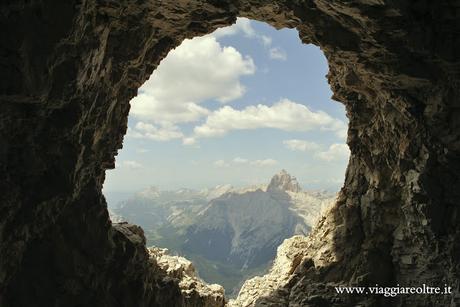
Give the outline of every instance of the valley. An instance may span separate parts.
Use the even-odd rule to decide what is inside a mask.
[[[155,246],[167,248],[170,254],[183,256],[192,261],[202,279],[209,283],[217,283],[223,285],[229,298],[235,296],[245,280],[253,276],[264,274],[268,269],[276,254],[277,247],[286,239],[296,235],[307,235],[322,212],[334,203],[336,194],[328,191],[315,191],[303,190],[295,177],[283,170],[271,178],[268,184],[239,188],[235,188],[230,185],[223,185],[201,190],[181,189],[170,191],[163,191],[155,187],[151,187],[133,195],[126,200],[114,204],[109,202],[109,211],[113,221],[126,221],[143,227],[148,246]]]

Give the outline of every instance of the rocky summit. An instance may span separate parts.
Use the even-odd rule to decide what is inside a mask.
[[[269,192],[276,191],[281,191],[300,192],[301,188],[296,178],[288,174],[286,170],[282,170],[280,173],[275,175],[271,180],[267,188],[268,193]]]
[[[199,306],[208,307],[221,307],[225,306],[226,301],[223,287],[216,284],[206,284],[198,277],[194,266],[190,261],[182,257],[174,256],[170,256],[167,249],[152,247],[148,249],[151,261],[154,262],[165,272],[166,278],[173,278],[180,281],[179,285],[181,292],[185,299],[185,302],[190,301],[200,302]]]

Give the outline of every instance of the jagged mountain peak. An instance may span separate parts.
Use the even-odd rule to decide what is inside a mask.
[[[270,183],[267,188],[267,191],[284,191],[299,192],[302,190],[296,178],[296,177],[290,175],[286,170],[282,169],[279,173],[274,175],[271,180]]]

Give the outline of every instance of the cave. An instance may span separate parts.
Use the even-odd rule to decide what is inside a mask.
[[[323,212],[332,205],[343,182],[349,151],[346,143],[347,122],[344,105],[331,99],[332,93],[326,78],[328,67],[326,58],[318,47],[301,43],[296,29],[277,30],[267,24],[239,17],[235,24],[217,30],[208,35],[186,39],[168,54],[130,102],[128,129],[116,158],[114,170],[106,171],[103,192],[112,222],[127,222],[140,226],[144,232],[147,248],[166,248],[155,258],[163,268],[179,267],[182,263],[207,283],[223,286],[227,299],[234,299],[244,282],[252,277],[265,274],[275,258],[277,250],[284,240],[297,235],[306,236]],[[189,266],[187,260],[174,261],[172,255],[182,256],[192,262]]]
[[[224,306],[223,296],[201,292],[199,287],[183,289],[179,279],[167,275],[149,255],[141,229],[133,224],[111,224],[101,190],[106,170],[114,167],[114,158],[126,132],[130,100],[166,54],[186,38],[202,35],[235,22],[237,16],[263,21],[277,28],[296,28],[303,43],[311,43],[320,47],[329,61],[328,80],[336,99],[345,105],[349,120],[348,139],[351,155],[344,184],[336,206],[309,237],[309,243],[297,250],[286,284],[274,289],[253,291],[257,295],[238,298],[241,304],[272,306],[454,306],[459,303],[460,233],[458,205],[460,164],[459,88],[460,5],[456,2],[359,0],[351,2],[305,1],[171,1],[167,0],[79,1],[20,0],[1,3],[1,108],[0,167],[3,177],[0,187],[0,306]],[[376,286],[450,286],[453,292],[441,295],[346,295],[336,293],[334,285]]]

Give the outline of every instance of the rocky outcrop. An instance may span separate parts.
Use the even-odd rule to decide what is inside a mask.
[[[179,285],[184,301],[184,306],[193,306],[214,307],[225,306],[225,292],[222,286],[215,284],[208,285],[199,278],[193,265],[190,261],[182,257],[168,255],[168,249],[152,247],[148,249],[151,259],[155,261],[166,274],[167,279],[171,278],[179,280]]]
[[[310,280],[303,282],[307,289],[293,288],[299,278],[302,279],[328,267],[332,263],[339,261],[349,250],[336,251],[333,242],[336,226],[334,216],[337,207],[332,207],[326,210],[315,226],[312,232],[307,236],[294,236],[284,241],[278,248],[275,260],[268,274],[250,279],[245,282],[236,299],[229,301],[229,307],[270,306],[286,306],[290,304],[304,306],[328,306],[330,301],[338,306],[352,304],[335,292],[334,286],[343,286],[343,284],[329,281],[321,284],[319,289],[310,288],[319,286]],[[328,299],[326,300],[317,295],[320,291],[328,290]]]
[[[460,8],[457,1],[403,1],[367,0],[345,1],[308,0],[172,1],[164,0],[90,1],[19,0],[3,2],[0,7],[0,170],[0,306],[177,306],[183,303],[180,290],[175,282],[164,284],[159,273],[151,269],[147,252],[141,241],[111,224],[101,191],[105,170],[114,167],[114,157],[121,146],[126,129],[129,101],[165,55],[185,38],[204,34],[231,23],[239,16],[265,21],[276,27],[297,27],[303,42],[319,45],[329,61],[328,79],[336,99],[345,104],[349,120],[348,143],[351,153],[344,186],[327,230],[332,250],[313,265],[297,271],[283,289],[272,293],[292,305],[443,306],[455,303],[452,295],[414,295],[386,298],[379,296],[341,296],[339,303],[326,284],[331,283],[396,285],[449,285],[458,292],[460,276],[460,228],[459,217],[460,155],[459,98],[460,93],[459,54]]]
[[[310,241],[308,237],[300,236],[294,236],[294,237],[287,239],[278,247],[276,258],[268,274],[261,277],[255,277],[246,281],[239,293],[237,299],[229,301],[228,307],[241,307],[254,306],[258,300],[264,299],[268,296],[273,297],[272,292],[286,285],[291,275],[300,263],[304,256],[304,254],[308,249]],[[288,302],[276,300],[272,300],[268,302],[276,306],[284,305]]]

